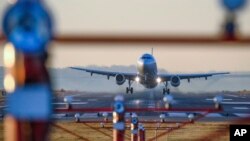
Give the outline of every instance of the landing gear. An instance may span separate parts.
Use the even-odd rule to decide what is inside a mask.
[[[168,93],[166,94],[170,94],[170,89],[166,88],[163,88],[163,94]]]
[[[131,84],[131,80],[128,80],[129,87],[126,88],[126,92],[127,94],[130,93],[132,94],[133,92],[133,87],[131,87],[132,83]]]
[[[165,82],[165,88],[163,88],[163,96],[165,93],[170,94],[170,89],[168,87],[168,82]]]
[[[133,91],[133,87],[127,87],[126,89],[126,93],[131,93],[132,95]]]

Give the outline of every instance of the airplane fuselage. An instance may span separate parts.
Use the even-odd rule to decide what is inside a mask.
[[[158,83],[156,82],[157,74],[157,66],[156,61],[152,55],[150,54],[144,54],[138,59],[137,64],[137,68],[138,72],[139,82],[141,84],[146,88],[152,88],[156,87]]]

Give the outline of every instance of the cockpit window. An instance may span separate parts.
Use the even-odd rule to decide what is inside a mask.
[[[151,59],[151,57],[142,57],[142,59]]]
[[[140,58],[145,59],[152,59],[151,55],[147,54],[145,54]]]

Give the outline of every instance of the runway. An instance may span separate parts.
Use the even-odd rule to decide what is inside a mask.
[[[229,140],[229,125],[237,123],[244,124],[249,124],[250,114],[249,110],[250,106],[249,102],[250,98],[250,95],[233,92],[228,93],[224,92],[225,93],[203,93],[195,94],[191,93],[187,94],[179,93],[172,93],[173,98],[172,109],[186,109],[187,111],[171,111],[158,112],[154,111],[146,112],[141,111],[135,113],[138,115],[139,123],[143,124],[146,130],[146,136],[147,140],[165,140],[167,138],[179,140],[184,138],[188,138],[191,140],[202,140],[212,136],[223,138],[220,140]],[[112,139],[113,126],[112,119],[112,108],[116,94],[112,93],[92,93],[88,92],[66,91],[58,92],[57,90],[53,99],[53,103],[55,111],[52,117],[54,119],[51,125],[53,130],[52,134],[55,138],[59,136],[68,140],[82,139],[85,140],[93,140],[97,137],[102,140],[108,140]],[[117,93],[124,96],[126,109],[164,109],[165,105],[162,93],[157,91],[146,91],[142,92],[136,92],[133,94]],[[108,113],[108,120],[104,122],[103,111],[75,112],[56,112],[56,109],[65,109],[66,105],[64,101],[64,97],[70,97],[72,100],[72,109],[111,109]],[[218,95],[222,95],[224,99],[222,102],[222,109],[214,112],[211,112],[214,108],[213,98]],[[130,140],[131,114],[132,113],[128,112],[125,114],[126,126],[126,140]],[[194,114],[194,122],[190,122],[188,115]],[[80,121],[75,122],[75,114],[79,112],[79,117]],[[164,122],[161,122],[160,115],[165,114]],[[199,109],[210,109],[210,112],[206,111],[196,110]],[[190,136],[191,133],[194,136]]]
[[[173,109],[187,109],[187,111],[181,111],[151,112],[137,112],[138,117],[141,121],[150,122],[156,122],[160,120],[159,115],[164,113],[165,117],[165,121],[171,122],[172,121],[180,122],[188,120],[188,115],[193,113],[196,117],[205,114],[203,118],[202,118],[197,121],[229,121],[238,120],[250,117],[250,95],[237,93],[238,92],[225,92],[223,93],[203,93],[195,94],[191,93],[187,94],[179,93],[171,93],[174,99],[171,105]],[[116,94],[108,93],[94,93],[79,92],[71,93],[69,94],[65,93],[61,96],[60,92],[54,102],[55,108],[62,108],[66,106],[63,100],[66,95],[72,97],[72,109],[85,108],[111,108],[113,105],[113,99]],[[161,92],[151,90],[147,91],[131,94],[122,94],[125,99],[125,104],[126,108],[165,108],[165,104],[163,100],[163,96]],[[104,119],[101,115],[103,111],[100,111],[100,113],[96,112],[79,112],[81,121],[101,121]],[[222,110],[218,112],[212,113],[204,113],[207,111],[195,111],[195,109],[214,109],[215,103],[214,105],[213,98],[218,95],[223,96],[222,106]],[[53,115],[53,118],[60,120],[74,120],[75,113],[58,113]],[[108,118],[112,120],[112,116],[111,112],[108,112]],[[131,113],[126,113],[126,119],[129,119]]]

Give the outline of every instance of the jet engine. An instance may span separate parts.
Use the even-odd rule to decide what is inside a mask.
[[[118,85],[122,85],[125,81],[126,80],[124,75],[120,74],[117,74],[115,77],[116,82]]]
[[[179,76],[172,76],[171,79],[171,85],[174,87],[178,87],[180,84],[180,80]]]

